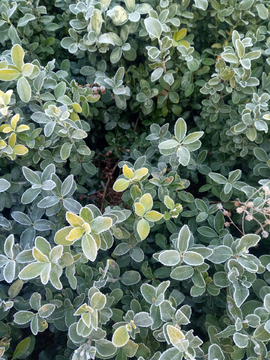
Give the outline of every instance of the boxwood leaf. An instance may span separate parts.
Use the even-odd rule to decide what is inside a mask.
[[[171,272],[170,277],[173,279],[181,281],[185,280],[189,278],[194,274],[194,268],[188,265],[184,265],[182,266],[177,267]]]
[[[159,258],[158,258],[160,262],[164,265],[169,266],[173,266],[177,265],[180,261],[180,254],[178,251],[174,250],[165,250],[160,253]]]
[[[183,256],[183,259],[185,263],[189,265],[194,266],[202,265],[204,263],[204,259],[202,255],[196,252],[190,251],[186,251]]]
[[[89,234],[85,234],[82,239],[82,249],[85,256],[91,261],[95,261],[97,255],[97,251],[98,251],[97,245],[93,237]]]
[[[31,88],[28,81],[25,77],[22,77],[18,80],[17,85],[17,90],[21,100],[26,103],[27,103],[30,101],[31,97]]]
[[[119,326],[121,327],[117,328],[113,335],[112,340],[113,345],[114,345],[119,348],[119,347],[123,347],[129,340],[129,336],[128,331],[126,327],[126,325],[122,326]]]
[[[150,231],[150,228],[149,223],[144,219],[142,219],[138,222],[137,227],[137,231],[141,239],[142,240],[146,239],[146,238],[148,235]]]

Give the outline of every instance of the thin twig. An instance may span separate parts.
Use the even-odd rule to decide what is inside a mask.
[[[133,131],[136,131],[137,125],[138,127],[139,115],[136,120],[136,121]]]
[[[111,173],[108,177],[108,179],[105,186],[104,192],[102,197],[101,206],[101,212],[103,211],[103,207],[105,200],[106,193],[110,182],[113,174],[118,165],[118,162],[119,164],[120,160],[118,160],[111,172]]]

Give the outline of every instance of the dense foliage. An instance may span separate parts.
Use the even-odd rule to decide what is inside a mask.
[[[270,359],[270,180],[269,106],[270,94],[270,20],[268,0],[148,0],[143,2],[110,0],[0,0],[0,279],[0,359],[79,360],[98,359],[179,360],[184,359],[213,360]]]

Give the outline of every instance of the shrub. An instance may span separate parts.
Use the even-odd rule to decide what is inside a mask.
[[[202,0],[174,2],[167,0],[141,2],[104,0],[2,1],[0,5],[0,212],[1,239],[0,270],[0,359],[78,360],[99,359],[177,360],[186,359],[213,360],[270,359],[270,257],[269,253],[270,155],[268,122],[270,118],[268,105],[270,98],[270,29],[269,2],[265,0]]]

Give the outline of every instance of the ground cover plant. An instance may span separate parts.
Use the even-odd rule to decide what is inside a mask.
[[[269,143],[270,57],[270,29],[269,0],[149,0],[141,2],[133,0],[30,0],[0,1],[0,307],[0,359],[79,360],[98,359],[179,360],[184,359],[213,360],[270,359],[270,147]]]

